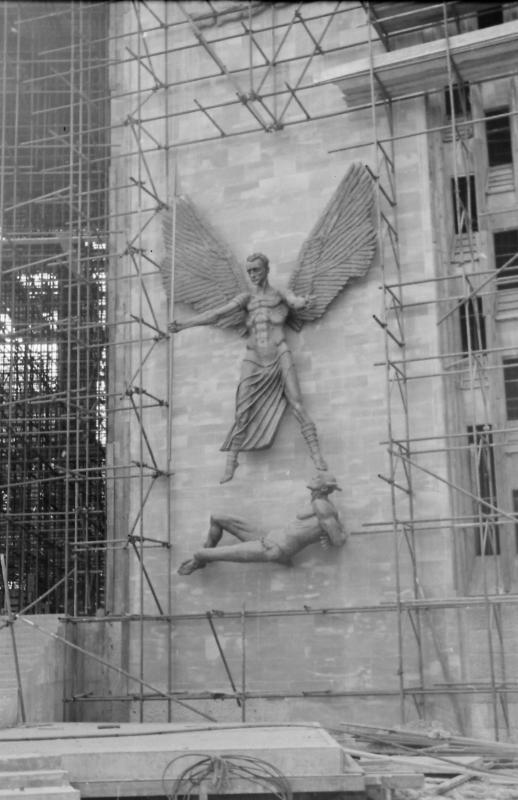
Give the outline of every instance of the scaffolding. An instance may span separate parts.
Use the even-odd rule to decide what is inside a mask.
[[[96,65],[104,50],[93,44],[105,27],[107,8],[54,5],[50,10],[37,3],[2,5],[2,181],[0,191],[1,238],[1,419],[2,482],[1,541],[7,564],[12,608],[18,611],[29,605],[34,612],[93,613],[102,599],[104,566],[97,552],[84,543],[105,538],[105,482],[104,478],[106,334],[105,301],[105,269],[107,246],[107,177],[101,159],[107,157],[108,145],[98,131],[108,123],[108,103],[101,100],[107,79]],[[64,36],[72,43],[64,57],[51,52]]]
[[[211,692],[177,692],[172,682],[172,625],[182,623],[210,629],[231,689],[216,699],[234,704],[243,721],[249,699],[283,697],[390,697],[398,700],[400,720],[429,717],[428,701],[439,695],[449,701],[459,732],[465,733],[464,696],[490,698],[494,737],[510,736],[514,721],[509,699],[518,688],[507,671],[506,628],[517,601],[510,572],[500,568],[496,553],[514,559],[516,514],[499,489],[497,464],[518,428],[493,417],[503,359],[516,351],[495,341],[494,317],[518,253],[511,252],[498,269],[482,262],[477,219],[485,220],[484,190],[469,181],[479,155],[468,140],[485,121],[484,106],[475,91],[468,108],[468,82],[482,84],[517,74],[505,53],[515,51],[518,32],[503,33],[491,3],[383,3],[271,4],[157,3],[142,1],[129,3],[4,3],[2,7],[2,153],[0,190],[2,461],[0,550],[5,553],[10,614],[48,611],[63,614],[70,627],[120,621],[139,633],[140,668],[132,675],[65,639],[74,653],[95,659],[130,682],[119,695],[95,695],[73,687],[64,700],[70,716],[91,702],[138,703],[141,720],[147,703],[167,699],[169,720],[177,704],[206,717],[192,702],[215,697]],[[151,505],[157,485],[172,475],[172,346],[147,287],[161,267],[146,246],[146,232],[159,224],[164,209],[174,209],[176,162],[186,146],[262,133],[269,135],[288,127],[355,113],[369,109],[372,123],[364,141],[349,146],[371,156],[382,270],[383,317],[374,319],[384,338],[387,411],[387,472],[379,476],[390,492],[392,517],[369,526],[370,534],[393,538],[395,602],[367,606],[175,615],[171,600],[171,542],[150,536],[144,525],[144,507]],[[258,691],[246,685],[247,626],[251,620],[325,615],[342,621],[352,614],[396,617],[398,686],[346,691],[287,689]],[[405,136],[439,137],[451,147],[454,221],[437,220],[451,249],[442,254],[442,274],[419,281],[406,281],[398,232],[398,146]],[[434,621],[436,614],[484,614],[488,678],[466,681],[451,673]],[[481,577],[475,591],[460,576],[456,597],[425,597],[419,553],[422,536],[443,530],[451,533],[459,562],[475,561]],[[413,436],[412,385],[437,381],[452,398],[460,382],[468,401],[445,414],[444,430],[430,437]],[[432,306],[438,311],[440,351],[432,356],[408,355],[407,313]],[[167,689],[158,689],[145,673],[145,626],[152,621],[167,627]],[[415,506],[414,477],[425,475],[451,492],[453,517],[422,517]],[[416,87],[408,77],[408,64],[391,73],[379,45],[390,58],[404,47],[421,47],[433,56],[432,83]],[[478,73],[452,38],[484,28],[504,55]],[[422,97],[432,111],[449,107],[449,118],[401,136],[394,123],[401,103]],[[369,55],[363,71],[315,83],[307,76],[315,59],[336,59],[350,48]],[[138,563],[140,613],[127,615],[124,593],[104,578],[122,568],[131,556]],[[139,459],[115,460],[110,432],[114,416],[130,420],[138,431]],[[143,369],[161,347],[166,350],[167,374],[162,398],[149,393]],[[147,562],[150,550],[164,550],[170,576],[166,602],[158,596]],[[146,431],[145,418],[151,411],[167,417],[167,453],[162,464]],[[238,625],[242,654],[239,678],[232,670],[218,631],[223,624]],[[106,518],[106,498],[114,510],[123,492],[137,493],[139,510],[133,519]],[[363,8],[366,23],[345,45],[335,31],[342,17]],[[200,52],[201,73],[171,80],[170,64]],[[133,291],[138,286],[138,305],[122,323],[109,304]],[[443,678],[430,685],[426,677],[424,639],[431,641]],[[170,179],[163,197],[156,187],[154,157],[165,152]],[[132,70],[133,89],[110,85],[110,70]],[[411,566],[411,598],[401,589],[400,562],[407,557]],[[236,40],[247,43],[247,64],[225,55]],[[229,89],[213,99],[206,86],[220,75]],[[125,373],[119,363],[128,346],[139,352]],[[110,13],[127,15],[121,32],[108,26]],[[437,472],[433,458],[440,452],[447,459],[448,473]],[[346,107],[337,100],[336,84],[343,85],[351,100]],[[135,173],[121,181],[118,163],[131,163]],[[517,20],[516,3],[504,4],[508,22]],[[292,48],[292,36],[305,34],[305,48]],[[152,616],[144,608],[148,591],[157,609]],[[227,32],[225,21],[238,22],[242,30]],[[160,47],[147,45],[150,35],[162,37]],[[279,22],[275,6],[291,9]],[[105,603],[116,614],[98,616]],[[171,530],[171,507],[165,529]]]

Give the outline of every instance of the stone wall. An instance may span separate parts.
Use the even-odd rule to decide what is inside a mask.
[[[64,646],[53,635],[63,636],[64,630],[57,615],[42,615],[26,616],[30,624],[20,621],[15,623],[14,632],[26,722],[32,723],[63,720],[64,675],[66,669]],[[11,630],[9,626],[0,627],[0,728],[12,727],[23,722],[22,708],[19,699],[16,665]],[[7,617],[0,617],[0,626],[7,622]]]
[[[250,692],[269,693],[271,698],[250,700],[246,712],[255,719],[316,719],[331,725],[344,718],[387,723],[399,720],[398,638],[403,642],[405,681],[418,681],[419,672],[414,635],[407,617],[399,630],[394,606],[385,611],[382,604],[395,602],[397,581],[405,598],[413,593],[411,566],[404,543],[398,540],[398,557],[388,522],[391,518],[390,491],[378,475],[387,473],[387,402],[383,334],[372,315],[382,316],[381,273],[379,256],[365,278],[353,281],[320,321],[286,336],[296,364],[305,403],[318,428],[323,452],[343,491],[334,496],[351,537],[340,552],[312,546],[295,558],[295,566],[218,564],[181,578],[175,569],[201,544],[211,512],[239,513],[268,528],[292,520],[306,496],[312,465],[295,420],[286,413],[271,450],[243,454],[234,481],[220,486],[225,456],[218,450],[233,420],[234,396],[245,343],[234,332],[210,327],[190,329],[153,343],[153,331],[139,326],[130,315],[149,318],[151,306],[163,331],[171,316],[159,271],[144,260],[146,277],[139,282],[126,251],[140,227],[150,220],[135,245],[160,263],[165,253],[159,216],[143,211],[123,218],[111,245],[122,257],[113,259],[112,319],[116,324],[112,354],[112,454],[119,476],[136,472],[129,464],[150,459],[125,392],[131,380],[156,397],[165,398],[172,364],[170,406],[139,407],[147,438],[161,470],[168,470],[167,430],[172,429],[172,475],[156,477],[141,515],[140,510],[152,478],[118,480],[113,497],[114,531],[172,541],[172,550],[147,546],[141,553],[162,610],[200,617],[172,625],[171,686],[178,691],[203,692],[228,688],[228,680],[204,613],[213,608],[231,616],[216,618],[222,644],[238,686],[243,672],[242,609],[263,614],[245,619],[246,687]],[[370,139],[370,109],[284,127],[281,131],[254,133],[181,147],[169,155],[140,130],[141,148],[150,150],[139,163],[132,126],[123,124],[136,100],[114,97],[112,112],[114,154],[112,176],[114,211],[122,214],[138,207],[130,176],[154,184],[158,197],[171,197],[174,188],[187,195],[242,264],[250,252],[261,250],[271,258],[271,283],[285,286],[304,240],[350,164],[358,160],[375,168]],[[399,142],[396,153],[402,266],[406,281],[435,276],[437,243],[434,239],[430,204],[428,151],[425,136]],[[208,122],[203,117],[162,120],[166,108],[184,109],[201,93],[216,99],[233,90],[226,75],[191,85],[156,91],[142,109],[146,130],[159,141],[177,142],[187,123],[201,136]],[[452,595],[453,581],[451,542],[447,531],[429,531],[416,540],[421,587],[427,596]],[[437,614],[432,628],[423,625],[424,668],[428,679],[457,677],[457,621]],[[143,648],[145,676],[155,685],[168,686],[168,625],[147,621],[143,632],[130,637],[130,671],[137,673]],[[421,380],[409,385],[414,436],[425,435],[443,423],[443,396]],[[406,321],[410,357],[439,351],[434,305],[411,308]],[[414,475],[419,516],[450,516],[447,488],[424,473]],[[127,612],[157,615],[158,608],[136,558],[130,555]],[[172,83],[207,69],[202,48],[184,57],[154,59],[156,72]],[[425,100],[417,99],[398,106],[396,131],[406,134],[425,127]],[[336,18],[332,35],[343,44],[365,34],[361,8]],[[150,81],[133,60],[113,70],[114,94]],[[313,60],[305,81],[317,81],[331,65],[367,52],[364,45]],[[219,718],[239,719],[241,711],[233,701],[196,700],[196,704]],[[224,57],[229,68],[246,63],[248,43],[243,37],[230,43]],[[336,86],[322,86],[318,112],[340,109],[343,101]],[[454,704],[441,697],[429,702],[428,713],[456,724]],[[128,6],[119,3],[116,18],[118,31],[136,29]],[[378,605],[379,611],[316,615],[310,610]],[[121,599],[124,569],[120,566],[106,595]],[[156,701],[146,705],[145,718],[164,718],[166,705]],[[225,116],[226,130],[242,125],[242,108]],[[307,51],[307,39],[302,28],[293,40],[293,53]],[[445,472],[444,455],[431,454],[426,466]],[[294,65],[277,69],[275,80],[295,79]],[[151,52],[160,50],[161,31],[146,37]],[[115,45],[115,57],[121,55],[134,37]],[[153,209],[153,200],[141,192],[143,206]],[[359,697],[333,697],[341,692],[358,691]],[[193,718],[187,711],[178,710],[174,718]],[[181,319],[190,310],[178,308],[173,313]],[[396,432],[403,430],[395,405]],[[427,296],[434,297],[435,284],[428,284]],[[175,43],[181,43],[182,28],[177,28]],[[333,153],[356,142],[357,148]],[[418,295],[409,287],[407,299]]]

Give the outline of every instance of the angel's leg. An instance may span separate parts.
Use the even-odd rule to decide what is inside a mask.
[[[225,470],[224,474],[219,483],[224,483],[231,480],[238,466],[238,455],[246,435],[250,414],[249,399],[249,379],[253,374],[255,370],[255,365],[251,362],[245,359],[242,365],[240,379],[236,395],[236,408],[234,424],[229,439],[229,444],[227,450],[227,456]]]
[[[302,397],[292,357],[290,352],[286,351],[282,356],[281,360],[284,382],[284,392],[290,409],[300,425],[302,434],[305,440],[315,467],[319,470],[327,470],[328,466],[321,453],[316,427],[303,404]]]
[[[232,479],[236,470],[239,465],[238,456],[240,450],[238,446],[237,448],[232,448],[228,451],[225,464],[225,470],[223,475],[220,480],[220,484],[226,483]]]

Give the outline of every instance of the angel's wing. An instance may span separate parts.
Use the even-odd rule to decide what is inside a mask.
[[[376,236],[372,218],[374,195],[371,178],[362,163],[354,163],[345,175],[301,249],[296,267],[289,282],[289,289],[299,296],[313,295],[313,301],[309,308],[291,313],[287,323],[298,331],[306,321],[312,321],[321,317],[329,305],[352,277],[362,277],[367,271],[372,261],[376,247]]]
[[[174,239],[174,302],[183,302],[189,304],[199,313],[215,309],[225,304],[237,295],[248,290],[244,274],[230,252],[219,240],[188,199],[182,196],[176,198],[174,209],[168,209],[163,212],[163,231],[166,255],[161,265],[162,274],[167,297],[171,298],[171,275],[173,260],[173,237]],[[221,327],[238,327],[243,334],[246,330],[244,326],[245,311],[238,309],[220,318],[216,324]]]

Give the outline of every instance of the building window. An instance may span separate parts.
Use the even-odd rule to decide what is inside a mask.
[[[453,85],[451,94],[448,86],[444,89],[445,99],[445,104],[446,118],[452,119],[452,95],[453,97],[453,109],[456,117],[465,117],[470,115],[471,111],[471,105],[470,88],[469,83],[464,83],[459,87],[458,83]]]
[[[475,427],[468,425],[468,441],[473,453],[474,463],[478,480],[473,482],[474,493],[479,493],[480,500],[477,504],[475,512],[480,522],[475,531],[475,555],[498,555],[500,551],[500,542],[498,520],[496,513],[486,505],[486,502],[496,507],[496,487],[492,433],[490,427],[486,425],[479,425]]]
[[[477,24],[479,29],[501,24],[503,23],[503,8],[501,3],[493,3],[490,7],[477,11]]]
[[[462,352],[466,354],[472,351],[486,350],[486,337],[485,318],[483,312],[482,297],[473,297],[459,303],[459,309]]]
[[[511,289],[518,288],[518,228],[494,233],[495,266],[498,271],[503,266],[515,256],[515,260],[507,267],[498,274],[497,281],[497,289]]]
[[[518,420],[518,359],[515,358],[503,359],[505,396],[506,404],[506,415],[508,420]]]
[[[512,150],[511,127],[509,113],[509,107],[500,107],[486,113],[486,132],[488,155],[488,161],[489,167],[501,166],[512,163]]]
[[[512,489],[513,513],[517,516],[517,520],[515,523],[515,545],[518,551],[518,489]]]
[[[458,189],[458,195],[456,189],[455,179],[451,178],[452,196],[454,213],[455,233],[466,233],[470,230],[474,232],[478,231],[478,224],[477,209],[475,187],[475,176],[471,174],[468,181],[468,176],[459,176],[457,181]]]

